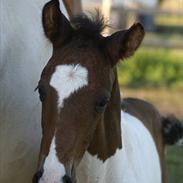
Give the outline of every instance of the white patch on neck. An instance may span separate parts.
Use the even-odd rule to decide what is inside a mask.
[[[61,183],[62,177],[66,174],[65,170],[64,165],[60,163],[56,154],[56,152],[55,147],[56,149],[55,141],[55,137],[53,137],[50,148],[49,153],[45,161],[43,168],[44,170],[43,175],[40,180],[39,183]]]
[[[161,183],[161,174],[160,163],[158,153],[154,142],[152,137],[150,133],[147,129],[143,124],[143,123],[133,116],[129,115],[128,113],[122,112],[121,117],[122,134],[123,148],[117,150],[115,154],[109,158],[104,162],[100,160],[97,156],[93,156],[86,152],[80,164],[76,171],[77,178],[77,182],[94,183]]]
[[[57,91],[58,95],[58,107],[61,108],[64,106],[64,99],[68,98],[71,94],[75,92],[79,89],[87,85],[88,83],[88,73],[87,69],[78,64],[77,65],[73,65],[60,65],[56,67],[56,71],[53,74],[50,81],[50,85]]]

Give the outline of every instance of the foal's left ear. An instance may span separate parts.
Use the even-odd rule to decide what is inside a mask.
[[[59,0],[52,0],[45,4],[45,5],[42,12],[42,19],[44,31],[48,39],[55,45],[57,45],[61,43],[66,39],[68,38],[72,30],[72,28],[69,21],[67,19],[62,13],[60,9],[60,7]]]
[[[115,65],[119,60],[120,59],[124,59],[128,57],[132,56],[137,49],[141,43],[144,37],[145,32],[143,27],[140,23],[136,23],[128,29],[127,30],[119,31],[105,38],[105,46],[104,44],[105,50],[110,57],[110,59],[112,63],[112,65]]]

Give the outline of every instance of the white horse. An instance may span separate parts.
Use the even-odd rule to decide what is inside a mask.
[[[28,0],[2,0],[0,6],[1,29],[0,36],[1,41],[0,52],[0,130],[0,183],[23,183],[31,182],[33,171],[36,167],[37,154],[39,149],[41,132],[40,129],[40,106],[37,98],[37,94],[34,92],[41,70],[50,56],[52,51],[52,47],[51,45],[44,36],[41,24],[41,14],[42,8],[47,1],[48,0],[36,0],[32,1]],[[62,8],[63,11],[63,4],[61,4]]]

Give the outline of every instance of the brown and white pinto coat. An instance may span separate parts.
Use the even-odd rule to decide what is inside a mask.
[[[167,175],[165,159],[165,145],[164,140],[162,134],[162,117],[158,110],[152,105],[151,104],[139,99],[129,98],[125,98],[122,102],[122,110],[123,110],[138,118],[150,132],[153,138],[156,145],[157,149],[160,159],[161,168],[162,176],[162,183],[167,183]]]
[[[38,166],[38,171],[33,180],[34,183],[68,183],[72,182],[85,183],[147,183],[166,183],[166,178],[164,156],[164,144],[162,132],[162,120],[160,115],[151,105],[139,100],[131,99],[127,99],[123,101],[123,111],[121,111],[121,105],[120,94],[117,76],[116,65],[120,59],[124,59],[132,55],[140,45],[144,36],[144,31],[142,25],[138,23],[133,25],[130,29],[117,32],[110,36],[104,37],[100,34],[105,26],[103,18],[98,15],[95,19],[90,19],[84,15],[74,18],[70,23],[61,12],[59,8],[59,1],[53,0],[45,5],[43,9],[43,25],[46,36],[53,43],[53,54],[43,71],[39,82],[38,87],[42,104],[42,125],[43,133]]]

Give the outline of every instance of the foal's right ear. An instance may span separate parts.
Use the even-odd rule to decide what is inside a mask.
[[[119,31],[115,33],[110,36],[106,37],[103,44],[104,44],[105,49],[107,52],[110,58],[112,65],[116,65],[116,63],[120,60],[118,59],[122,59],[122,60],[129,57],[133,55],[140,45],[143,39],[145,34],[143,26],[139,23],[136,23],[128,29],[127,30]]]
[[[42,19],[44,31],[48,39],[54,44],[59,45],[68,38],[72,30],[72,28],[69,21],[67,19],[62,13],[60,10],[59,1],[60,0],[52,0],[45,4],[45,5],[42,12]]]

